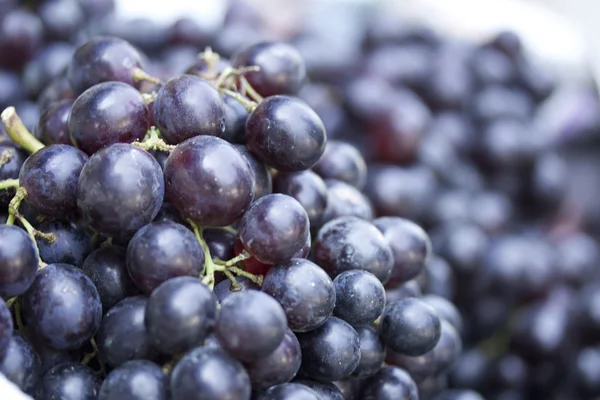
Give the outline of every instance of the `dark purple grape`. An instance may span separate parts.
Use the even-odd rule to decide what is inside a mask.
[[[245,143],[245,127],[249,114],[249,113],[241,102],[234,98],[224,93],[222,97],[224,105],[225,119],[225,129],[221,137],[231,143],[239,143],[241,144]]]
[[[335,384],[331,383],[322,382],[310,379],[296,379],[291,383],[297,383],[305,386],[313,390],[318,395],[321,400],[343,400],[345,399],[340,390]]]
[[[0,360],[2,360],[7,352],[13,333],[13,329],[14,327],[11,312],[4,301],[5,300],[0,300]]]
[[[105,17],[109,15],[115,11],[115,0],[78,0],[87,17],[93,20],[98,19]]]
[[[360,355],[360,346],[358,334],[348,323],[336,317],[330,317],[324,324],[312,331],[303,333],[297,333],[298,338],[302,352],[301,374],[312,379],[331,382],[343,379],[350,376],[359,363]]]
[[[422,165],[405,168],[390,164],[370,165],[365,193],[371,201],[378,216],[398,216],[414,220],[418,220],[429,211],[429,207],[435,197],[438,183],[434,174],[430,169]]]
[[[58,350],[77,349],[92,338],[100,325],[102,314],[102,306],[98,292],[92,281],[77,268],[67,264],[50,264],[42,269],[37,275],[33,283],[22,298],[24,317],[37,336],[52,347]]]
[[[418,400],[419,398],[417,387],[414,381],[406,371],[394,366],[386,366],[374,375],[368,378],[364,383],[361,392],[361,399],[368,400]]]
[[[60,364],[67,363],[74,363],[79,362],[82,358],[82,353],[81,349],[71,350],[57,350],[52,348],[42,341],[33,337],[33,333],[26,331],[27,337],[39,357],[41,366],[41,375],[43,375],[52,368]]]
[[[170,43],[177,44],[184,44],[193,46],[197,48],[203,48],[210,43],[211,34],[206,26],[202,26],[197,20],[189,17],[182,17],[172,24],[169,30]]]
[[[566,282],[576,286],[580,286],[590,281],[595,272],[596,264],[597,266],[600,255],[597,243],[589,236],[583,233],[575,233],[559,241],[556,245],[557,255],[558,260],[556,264],[559,270],[559,274]]]
[[[445,320],[451,324],[459,333],[462,332],[464,323],[460,312],[454,304],[449,301],[449,300],[434,294],[428,294],[419,298],[432,307],[437,313],[441,320]]]
[[[72,106],[73,101],[68,99],[53,103],[43,111],[40,117],[37,129],[37,132],[44,143],[48,145],[55,144],[60,144],[71,145],[69,129],[68,128],[68,121]]]
[[[250,204],[255,194],[255,184],[252,170],[242,155],[236,150],[234,146],[221,139],[211,136],[198,136],[178,145],[170,154],[165,166],[165,187],[167,199],[176,207],[184,218],[189,218],[204,226],[225,226],[230,225],[243,215]]]
[[[36,276],[38,265],[38,253],[33,242],[24,230],[12,225],[0,225],[0,236],[2,239],[0,242],[0,295],[6,299],[23,294],[32,284]]]
[[[538,129],[531,123],[516,120],[511,117],[506,118],[499,118],[488,124],[481,134],[483,156],[486,157],[485,163],[494,166],[502,168],[507,168],[513,166],[518,166],[529,165],[544,148],[547,143],[546,134]]]
[[[116,368],[109,373],[102,383],[99,390],[97,400],[167,400],[170,398],[168,377],[165,375],[160,367],[152,362],[144,360],[133,360],[125,363]]]
[[[370,272],[374,275],[383,283],[387,282],[390,277],[394,263],[392,251],[381,233],[373,224],[355,217],[340,217],[328,223],[320,229],[317,237],[313,245],[313,255],[315,262],[325,270],[331,277],[335,277],[345,271],[359,269]]]
[[[126,258],[128,272],[136,286],[145,293],[149,294],[162,283],[177,276],[187,276],[198,277],[204,269],[205,257],[204,252],[194,234],[184,226],[171,222],[154,222],[145,226],[135,234],[128,245]]]
[[[47,234],[55,234],[55,240],[51,242],[43,238],[36,238],[39,251],[40,258],[48,264],[60,263],[69,264],[77,267],[81,267],[85,259],[93,250],[92,238],[83,228],[70,222],[63,220],[51,220],[42,222],[37,229]]]
[[[476,195],[471,199],[470,212],[472,221],[487,233],[492,233],[499,232],[506,228],[513,218],[515,210],[510,198],[506,194],[498,192],[487,191]]]
[[[254,201],[264,196],[273,192],[273,185],[271,175],[267,167],[255,158],[244,145],[234,145],[234,146],[246,161],[254,174],[255,190]]]
[[[56,39],[68,40],[80,29],[85,21],[85,15],[78,1],[74,0],[49,0],[40,5],[38,12],[45,28],[46,35]]]
[[[528,94],[522,90],[510,88],[498,85],[489,85],[471,97],[471,114],[476,121],[482,123],[489,122],[501,118],[513,118],[521,121],[525,121],[531,118],[533,106],[532,100]]]
[[[220,310],[215,323],[215,332],[223,347],[238,359],[247,362],[252,362],[267,356],[277,348],[283,339],[287,325],[286,315],[283,309],[277,301],[263,292],[251,290],[235,292],[222,301]],[[253,340],[245,340],[250,337]]]
[[[295,383],[285,383],[283,384],[275,385],[257,396],[257,400],[321,400],[322,398],[313,390],[306,385]]]
[[[434,63],[434,53],[430,46],[416,43],[412,43],[399,46],[393,45],[387,45],[381,46],[375,49],[370,53],[366,62],[366,68],[369,73],[382,78],[391,83],[397,86],[406,86],[416,89],[423,88],[432,74]]]
[[[387,106],[391,108],[380,118],[375,121],[369,129],[370,145],[377,160],[384,162],[406,164],[411,162],[414,158],[431,119],[431,112],[423,102],[413,93],[407,90],[403,90],[394,94],[392,106]]]
[[[167,27],[152,18],[135,16],[137,17],[124,18],[124,16],[115,15],[105,19],[101,23],[104,34],[121,38],[125,40],[137,49],[140,49],[149,53],[154,54],[164,47],[168,39]]]
[[[153,105],[154,114],[157,127],[166,141],[172,144],[178,144],[190,138],[201,135],[220,136],[225,132],[225,115],[224,104],[219,93],[208,81],[192,75],[182,75],[171,79],[162,86],[158,92]]]
[[[45,86],[38,97],[38,103],[42,112],[50,107],[53,103],[66,100],[71,100],[72,103],[76,99],[78,95],[71,86],[67,78],[63,76],[60,76],[49,82],[44,82]]]
[[[37,97],[48,84],[56,78],[62,75],[69,63],[73,54],[74,50],[73,46],[67,43],[61,42],[47,44],[26,66],[23,72],[23,83],[28,93],[32,96]]]
[[[311,228],[319,223],[327,206],[328,198],[327,188],[323,180],[316,174],[309,170],[293,173],[277,173],[273,181],[273,192],[290,196],[297,200],[305,210],[308,216]]]
[[[235,234],[227,230],[216,228],[207,228],[203,230],[202,235],[210,251],[212,259],[229,260],[235,256],[234,252]]]
[[[385,345],[379,335],[376,329],[370,326],[360,326],[355,328],[359,338],[360,354],[360,359],[359,363],[351,375],[363,378],[373,375],[382,368],[385,357],[386,351]]]
[[[325,181],[327,189],[327,205],[321,219],[318,224],[313,227],[318,228],[328,222],[340,217],[356,217],[368,221],[372,220],[374,215],[374,210],[370,201],[363,193],[353,186],[347,183],[337,180],[329,179]]]
[[[153,360],[157,359],[159,352],[152,344],[149,332],[145,325],[145,311],[149,301],[147,297],[141,295],[126,298],[115,305],[104,315],[96,336],[96,341],[103,361],[112,367],[117,367],[129,361],[140,359]]]
[[[246,125],[246,142],[249,149],[263,163],[283,172],[295,172],[311,168],[319,159],[325,150],[326,140],[325,129],[322,122],[316,113],[303,101],[297,98],[286,96],[272,96],[260,102],[256,108],[249,116]]]
[[[130,143],[143,138],[149,127],[149,111],[140,93],[134,88],[122,82],[104,82],[91,87],[78,97],[73,104],[68,122],[71,141],[79,148],[90,155],[101,149],[116,143]]]
[[[245,368],[250,378],[254,390],[263,390],[275,385],[282,384],[290,381],[296,374],[300,368],[301,360],[301,352],[298,340],[292,331],[288,329],[285,334],[280,344],[271,354],[252,362],[245,364]]]
[[[385,290],[382,284],[377,277],[369,272],[361,270],[349,270],[337,275],[333,282],[335,289],[335,307],[333,311],[334,315],[344,320],[353,326],[367,325],[375,321],[382,313],[385,306]]]
[[[424,354],[433,349],[439,340],[441,332],[441,326],[440,319],[434,309],[426,303],[416,298],[407,298],[405,299],[388,303],[382,317],[380,334],[388,347],[395,352],[410,356],[418,356]]]
[[[171,399],[176,400],[191,399],[197,397],[200,392],[205,399],[221,399],[242,400],[249,399],[251,395],[251,384],[248,375],[240,363],[224,351],[218,348],[198,347],[187,354],[176,364],[171,374],[170,382],[171,390]]]
[[[420,226],[409,220],[397,217],[381,217],[372,222],[382,233],[392,252],[393,256],[394,264],[390,280],[390,284],[397,284],[402,283],[414,278],[422,272],[432,252],[431,243],[427,234]]]
[[[252,87],[261,95],[265,97],[275,95],[287,94],[292,95],[297,94],[306,79],[306,68],[301,54],[293,47],[287,44],[279,42],[263,42],[251,46],[243,50],[236,55],[233,61],[233,67],[259,66],[259,71],[248,72],[244,75]]]
[[[329,141],[323,154],[318,162],[314,165],[313,170],[324,179],[333,179],[345,182],[355,187],[359,190],[363,188],[366,182],[367,174],[367,167],[365,161],[362,156],[356,148],[350,144],[338,141]]]
[[[280,303],[286,314],[289,328],[296,332],[305,332],[315,329],[324,323],[331,315],[335,306],[336,296],[334,285],[329,276],[317,265],[308,260],[295,258],[286,263],[270,268],[264,279],[261,290],[273,297]]]
[[[42,378],[37,389],[36,395],[36,399],[59,399],[63,398],[89,400],[95,400],[101,384],[101,380],[91,368],[85,365],[73,362],[68,362],[57,365],[45,373]]]
[[[239,231],[240,240],[246,250],[255,258],[262,263],[271,264],[286,262],[296,255],[305,245],[309,232],[309,220],[306,212],[300,203],[290,196],[279,194],[271,194],[263,197],[252,204],[241,220]]]
[[[553,93],[558,85],[557,77],[550,67],[550,66],[535,64],[531,62],[522,59],[517,60],[518,80],[519,82],[538,103],[542,102],[550,97]]]
[[[476,348],[469,349],[466,349],[460,356],[453,370],[450,374],[450,384],[454,387],[471,387],[476,389],[478,388],[485,387],[489,379],[490,365],[490,358],[482,349]]]
[[[217,299],[207,286],[195,277],[180,276],[165,281],[154,290],[148,300],[145,315],[145,324],[151,343],[162,352],[174,355],[183,353],[203,343],[205,338],[213,326],[217,311]]]
[[[489,238],[481,229],[470,223],[462,223],[458,222],[440,226],[437,231],[432,234],[434,247],[437,253],[448,261],[457,274],[466,275],[474,273],[479,269],[488,248]]]
[[[501,31],[492,39],[488,46],[489,46],[503,53],[507,56],[514,60],[521,56],[523,48],[521,40],[515,32],[511,31]]]
[[[418,283],[414,280],[411,280],[404,283],[397,287],[391,288],[386,288],[386,304],[399,300],[411,297],[418,298],[422,297],[422,290]]]
[[[21,169],[19,176],[20,185],[27,190],[26,201],[39,213],[55,217],[63,217],[73,215],[77,208],[76,195],[79,176],[84,165],[88,160],[87,155],[73,146],[59,144],[44,147],[27,158]]]
[[[516,77],[516,70],[515,65],[509,56],[498,50],[490,47],[483,47],[476,50],[472,56],[470,65],[474,79],[480,86],[493,85],[507,85],[515,81]]]
[[[81,45],[75,52],[68,68],[68,78],[72,88],[81,93],[87,89],[99,83],[111,81],[117,81],[126,83],[130,85],[135,86],[132,73],[135,68],[143,68],[141,54],[130,44],[122,39],[114,37],[104,37],[100,36],[92,39]]]
[[[186,225],[186,223],[181,217],[177,210],[172,204],[165,201],[162,205],[158,213],[153,222],[172,222],[177,223],[182,225]]]
[[[233,288],[231,280],[227,279],[220,282],[214,287],[213,292],[217,298],[218,301],[221,302],[228,296],[241,290],[260,290],[259,286],[251,280],[245,277],[239,276],[235,277],[235,279],[239,287],[237,290]]]
[[[33,396],[40,380],[40,360],[34,349],[28,341],[17,331],[15,331],[8,345],[5,356],[0,363],[0,371],[6,379],[18,386],[25,393]]]
[[[142,227],[152,221],[157,214],[163,201],[164,191],[164,181],[160,166],[148,152],[127,144],[115,144],[94,154],[84,166],[79,177],[79,182],[77,192],[77,205],[83,221],[90,227],[100,233],[111,236],[120,237],[129,237]]]
[[[18,179],[21,168],[27,157],[26,153],[15,145],[10,142],[5,143],[0,140],[0,181],[11,179]],[[12,188],[0,190],[0,206],[3,208],[7,207],[10,201],[15,194],[15,189]]]
[[[111,308],[116,304],[127,297],[137,294],[138,290],[129,276],[126,266],[126,249],[116,246],[106,246],[98,249],[91,253],[85,260],[81,268],[84,273],[89,277],[96,286],[105,312]]]
[[[39,17],[34,13],[21,9],[15,9],[2,16],[0,20],[0,52],[3,56],[0,65],[15,69],[19,69],[37,52],[41,45],[43,40],[43,26]]]

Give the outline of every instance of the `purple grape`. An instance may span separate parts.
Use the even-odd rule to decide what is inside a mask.
[[[201,135],[220,136],[225,132],[225,115],[224,104],[219,93],[208,81],[192,75],[182,75],[171,79],[162,86],[158,92],[153,105],[154,114],[157,127],[166,141],[172,144],[178,144],[190,138]]]
[[[227,226],[236,221],[247,209],[254,196],[255,190],[255,184],[252,170],[241,154],[232,145],[221,139],[211,136],[198,136],[179,144],[170,154],[165,166],[165,190],[167,199],[176,207],[184,218],[189,218],[202,225],[209,226]]]
[[[252,204],[241,220],[239,231],[239,237],[245,249],[260,262],[268,264],[275,264],[288,261],[304,247],[309,233],[309,221],[306,212],[296,200],[289,196],[281,194],[271,194],[263,197]]]
[[[41,380],[37,390],[36,397],[40,399],[63,398],[91,399],[95,399],[101,384],[101,378],[97,376],[91,368],[85,365],[73,362],[68,362],[57,365],[45,373]]]
[[[221,349],[206,347],[198,347],[185,355],[176,365],[171,374],[170,382],[172,399],[188,399],[196,397],[200,393],[208,399],[249,399],[251,395],[251,385],[249,377],[242,365],[231,356]]]
[[[18,179],[20,171],[23,164],[27,158],[27,154],[15,145],[9,142],[7,143],[0,141],[0,158],[6,162],[0,164],[0,181],[11,179]],[[0,206],[7,207],[10,201],[15,194],[15,189],[12,188],[0,190]]]
[[[43,40],[43,25],[38,16],[31,12],[20,9],[15,9],[2,16],[0,23],[0,52],[3,56],[0,65],[15,69],[20,69],[37,52],[41,45]]]
[[[10,340],[5,356],[0,362],[0,371],[6,379],[13,383],[20,389],[27,394],[33,396],[40,380],[40,362],[39,357],[29,342],[16,330]]]
[[[10,311],[4,300],[0,300],[0,361],[4,358],[7,352],[11,339],[13,335],[13,319]]]
[[[61,42],[47,44],[26,66],[23,72],[23,82],[26,89],[29,94],[37,97],[48,84],[50,82],[63,74],[70,61],[74,51],[73,46],[67,43]]]
[[[38,253],[34,244],[25,231],[15,226],[9,225],[0,225],[0,236],[2,239],[0,242],[0,295],[4,298],[9,298],[23,294],[32,284],[36,276],[38,265]]]
[[[220,310],[215,323],[215,332],[222,346],[235,357],[245,362],[252,362],[267,356],[277,349],[284,337],[286,331],[287,323],[285,312],[277,301],[263,292],[251,290],[235,292],[222,301]]]
[[[293,173],[277,173],[273,181],[273,192],[290,196],[297,200],[305,210],[309,218],[310,226],[313,227],[319,223],[326,209],[328,201],[328,195],[327,188],[324,181],[316,174],[309,170]]]
[[[387,366],[382,368],[379,372],[367,379],[361,391],[361,398],[367,399],[396,400],[418,400],[419,398],[417,387],[414,381],[406,371],[394,366]]]
[[[79,182],[77,190],[77,205],[84,223],[98,232],[106,235],[118,237],[129,237],[142,227],[153,220],[157,214],[163,201],[164,191],[164,182],[160,165],[148,152],[127,144],[115,144],[94,154],[84,166],[79,177]]]
[[[145,313],[145,324],[151,343],[163,353],[172,354],[180,354],[190,350],[202,344],[213,326],[217,312],[217,301],[215,296],[208,287],[195,277],[182,277],[173,278],[164,282],[153,291],[148,300]]]
[[[38,230],[47,234],[55,234],[55,240],[51,242],[43,238],[36,238],[37,245],[39,250],[40,258],[49,264],[60,263],[69,264],[77,267],[81,267],[85,259],[93,251],[92,237],[82,227],[71,222],[63,220],[49,220],[43,222],[38,226]]]
[[[265,97],[275,95],[285,94],[292,95],[297,94],[306,79],[306,68],[301,54],[293,47],[285,43],[273,42],[264,42],[248,47],[237,54],[233,61],[233,67],[257,66],[261,69],[257,71],[249,72],[244,75],[253,88],[261,95]]]
[[[140,93],[134,88],[122,82],[105,82],[92,86],[80,95],[73,104],[68,122],[71,141],[79,148],[90,155],[101,149],[116,143],[130,143],[137,140],[141,140],[145,135],[149,127],[149,111]]]
[[[102,82],[117,81],[126,83],[133,86],[135,85],[133,78],[132,73],[135,68],[143,68],[141,54],[130,44],[124,40],[114,37],[96,37],[81,45],[75,52],[68,68],[68,78],[72,88],[81,93],[93,86]]]
[[[129,276],[126,266],[126,250],[120,247],[114,246],[106,246],[98,249],[91,253],[85,260],[81,268],[84,273],[89,277],[96,286],[100,296],[104,312],[111,308],[116,304],[127,297],[137,294],[138,290]]]
[[[169,400],[169,386],[168,377],[165,375],[160,367],[152,362],[144,360],[136,360],[127,362],[112,370],[103,381],[98,394],[97,400]]]
[[[283,172],[295,172],[311,168],[319,159],[325,150],[326,140],[325,129],[322,122],[316,113],[302,100],[288,96],[279,95],[267,98],[259,103],[255,110],[249,116],[246,125],[246,142],[249,149],[263,163]]]
[[[333,312],[336,300],[336,292],[331,278],[317,265],[310,261],[296,258],[285,263],[271,268],[265,276],[261,290],[276,299],[282,306],[286,314],[289,328],[296,332],[303,332],[310,331],[319,327],[328,319]]]
[[[349,377],[359,364],[360,356],[360,346],[358,334],[348,323],[336,317],[330,317],[324,324],[312,331],[297,334],[302,351],[301,375],[314,379],[329,382],[340,380]]]
[[[145,293],[149,294],[165,281],[178,276],[187,276],[198,277],[204,269],[205,258],[203,250],[194,234],[184,226],[173,222],[154,222],[145,226],[136,233],[128,244],[126,258],[128,272],[136,286]]]
[[[41,270],[37,275],[34,282],[22,298],[24,317],[36,334],[49,345],[58,350],[77,349],[92,338],[99,326],[102,315],[102,306],[98,292],[92,281],[77,268],[67,264],[50,264]]]
[[[22,167],[19,176],[20,185],[27,190],[26,201],[39,213],[54,217],[65,217],[74,215],[77,209],[77,202],[76,197],[78,181],[82,169],[88,160],[87,154],[71,146],[59,144],[44,147],[27,158]]]
[[[285,383],[273,386],[257,396],[257,400],[320,400],[321,398],[316,392],[307,386],[296,383]]]
[[[296,374],[300,368],[301,360],[301,350],[298,340],[292,331],[288,329],[285,334],[279,346],[273,352],[266,356],[255,361],[245,364],[245,368],[250,378],[254,390],[263,390],[275,385],[282,384],[290,381]]]
[[[333,278],[345,271],[359,269],[370,272],[374,275],[383,283],[387,282],[391,275],[394,260],[392,251],[382,235],[373,224],[355,217],[340,217],[328,223],[320,229],[317,237],[313,245],[313,255],[315,262],[319,265]]]
[[[272,178],[268,168],[253,156],[244,145],[233,145],[235,147],[246,161],[250,167],[254,174],[255,188],[255,192],[254,201],[264,196],[273,192],[272,185]]]
[[[334,315],[344,320],[353,326],[367,325],[374,322],[382,313],[385,306],[385,290],[381,282],[372,274],[366,271],[360,270],[348,270],[338,275],[333,282],[335,289],[335,307],[333,311]]]
[[[49,107],[44,110],[40,116],[37,132],[44,143],[48,145],[55,144],[60,144],[71,145],[70,134],[68,126],[68,121],[73,102],[74,101],[68,99],[52,103]]]
[[[333,179],[347,183],[360,190],[365,186],[367,175],[367,168],[366,163],[362,156],[356,148],[350,144],[338,141],[328,141],[325,151],[318,162],[314,165],[313,170],[324,179]]]
[[[104,362],[113,367],[117,367],[129,361],[139,359],[154,360],[158,358],[160,352],[152,345],[150,336],[145,324],[145,312],[148,302],[148,297],[140,295],[126,298],[115,305],[104,315],[96,336],[96,341]]]

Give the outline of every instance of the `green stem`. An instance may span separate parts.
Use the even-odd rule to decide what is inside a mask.
[[[226,94],[232,97],[239,102],[245,107],[248,112],[252,112],[256,107],[257,103],[242,96],[241,94],[231,90],[227,89],[220,89],[222,93]]]
[[[256,102],[259,103],[264,99],[251,85],[246,78],[246,77],[242,76],[241,79],[243,89],[245,89],[241,92],[245,94],[249,97]]]
[[[244,250],[244,251],[237,256],[231,259],[226,261],[220,260],[215,260],[215,263],[221,266],[228,267],[234,266],[238,263],[248,259],[252,257],[249,253]]]
[[[19,187],[15,195],[11,200],[9,204],[8,210],[9,214],[6,224],[9,225],[13,225],[16,217],[19,215],[19,208],[22,201],[27,196],[27,192],[25,188]]]
[[[134,68],[132,72],[132,77],[135,82],[139,82],[144,81],[149,82],[155,84],[161,84],[162,82],[161,80],[148,74],[148,73],[140,68]]]
[[[159,130],[152,126],[148,131],[142,142],[136,142],[132,143],[132,145],[143,149],[147,151],[157,150],[165,152],[170,152],[177,146],[173,145],[168,145],[160,136]]]
[[[146,105],[148,105],[155,101],[157,96],[157,93],[154,91],[150,93],[143,93],[141,94],[144,101]]]
[[[49,242],[51,243],[56,240],[56,236],[53,234],[45,234],[35,229],[24,217],[17,213],[17,217],[20,221],[23,226],[26,230],[33,243],[36,248],[38,255],[40,254],[36,239],[36,235],[42,237],[47,240],[49,239],[54,241]],[[39,260],[39,270],[47,266],[47,264],[40,257]]]
[[[0,189],[17,188],[19,187],[19,180],[17,179],[8,179],[6,180],[0,181]]]
[[[7,107],[0,115],[0,117],[7,133],[13,142],[19,145],[29,152],[34,153],[44,147],[46,147],[29,132],[16,112],[15,107]]]
[[[13,297],[9,299],[6,302],[6,304],[8,308],[12,308],[12,307],[17,299],[19,298],[17,297]]]
[[[0,168],[9,162],[10,162],[15,154],[15,149],[13,148],[4,148],[0,154]]]
[[[196,223],[189,219],[188,222],[192,228],[195,235],[198,241],[203,249],[205,257],[205,262],[202,282],[205,283],[212,291],[215,282],[214,277],[216,266],[212,260],[209,248],[206,242],[202,236],[202,228],[197,225]]]
[[[92,338],[91,340],[90,338],[90,343],[93,349],[93,352],[97,358],[98,362],[100,366],[100,370],[99,372],[102,377],[106,377],[106,371],[104,363],[102,360],[99,349],[96,342],[94,338]]]
[[[252,274],[240,268],[232,266],[233,267],[228,267],[227,270],[239,276],[242,276],[247,278],[259,286],[262,286],[263,278],[262,276]]]
[[[231,284],[231,290],[233,291],[237,291],[241,290],[241,287],[237,281],[235,277],[229,270],[225,269],[223,272],[228,279],[230,280]]]

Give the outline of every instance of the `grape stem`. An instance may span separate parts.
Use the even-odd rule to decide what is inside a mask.
[[[220,89],[221,93],[225,94],[230,96],[239,102],[245,107],[248,112],[252,112],[257,106],[256,102],[248,99],[241,95],[241,94],[231,90],[227,89]]]
[[[1,153],[0,151],[0,167],[4,166],[6,164],[11,161],[12,157],[13,159],[14,150],[9,148],[5,148]]]
[[[135,82],[139,82],[144,81],[149,82],[155,84],[161,84],[162,82],[161,80],[148,74],[147,72],[140,68],[134,68],[132,72],[132,77]]]
[[[12,297],[6,301],[6,305],[8,308],[12,308],[12,307],[18,298],[19,297]]]
[[[169,145],[160,137],[160,133],[156,127],[151,127],[148,131],[142,142],[136,142],[132,143],[132,145],[143,149],[147,151],[157,150],[165,152],[170,152],[177,146],[173,145]]]
[[[155,101],[157,97],[157,93],[154,91],[150,93],[143,93],[141,94],[144,101],[146,105],[148,105]]]
[[[96,357],[100,366],[100,369],[99,374],[103,377],[107,376],[106,375],[106,371],[104,363],[102,360],[98,346],[94,338],[90,338],[90,343],[93,349],[92,354],[94,354]]]
[[[11,106],[5,109],[0,115],[0,117],[7,133],[13,142],[19,145],[29,152],[34,153],[44,147],[46,146],[33,136],[24,125],[21,119],[17,114],[15,108]]]
[[[211,80],[218,78],[218,75],[216,71],[216,67],[220,59],[219,54],[212,51],[211,47],[206,47],[204,51],[198,55],[198,59],[205,61],[207,66],[207,70],[206,74],[202,74],[204,78]]]
[[[192,228],[197,239],[203,249],[205,257],[205,265],[202,282],[206,284],[211,290],[214,288],[215,279],[214,278],[215,272],[222,272],[231,280],[233,277],[232,286],[239,287],[239,286],[233,275],[246,277],[255,283],[260,286],[262,283],[262,276],[256,276],[234,265],[251,257],[251,255],[245,251],[244,251],[239,255],[227,261],[222,261],[217,259],[213,260],[210,253],[210,250],[206,242],[202,236],[202,228],[200,227],[193,221],[188,219],[188,222]]]
[[[223,272],[228,279],[230,280],[231,284],[231,290],[233,291],[237,291],[241,290],[241,286],[240,285],[237,281],[234,276],[229,270],[225,269]]]
[[[17,188],[19,187],[19,180],[17,179],[8,179],[6,180],[0,181],[0,189]],[[1,164],[0,162],[0,166],[1,168]]]
[[[241,88],[242,88],[241,92],[245,94],[253,100],[258,103],[259,103],[264,99],[250,84],[245,76],[241,76],[240,80],[241,82]]]
[[[9,204],[8,210],[9,214],[8,218],[6,222],[7,225],[13,225],[15,221],[15,218],[19,215],[18,211],[21,203],[27,195],[26,189],[22,187],[19,187],[15,195],[11,200]]]

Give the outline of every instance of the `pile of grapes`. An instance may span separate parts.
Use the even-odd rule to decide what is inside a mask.
[[[528,60],[517,35],[506,31],[480,46],[443,38],[428,29],[408,27],[384,14],[335,17],[274,34],[259,11],[234,0],[219,31],[207,31],[190,17],[165,28],[143,19],[125,23],[114,16],[111,0],[55,0],[18,2],[0,1],[0,245],[0,373],[35,399],[92,400],[469,400],[592,399],[600,395],[600,298],[599,249],[587,224],[565,207],[569,186],[568,165],[555,138],[536,123],[536,112],[556,89],[554,76]]]

